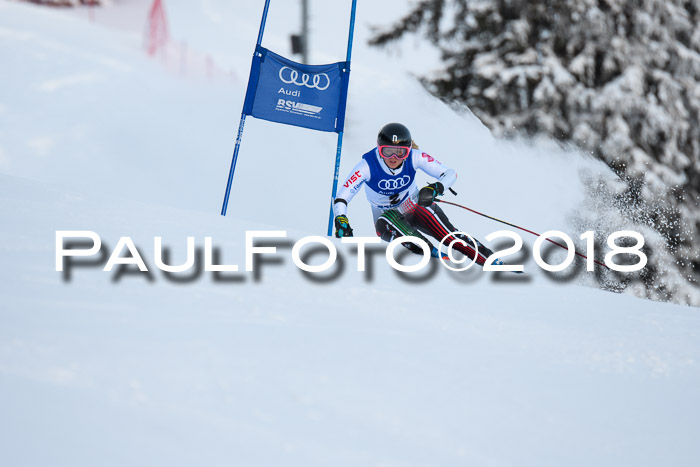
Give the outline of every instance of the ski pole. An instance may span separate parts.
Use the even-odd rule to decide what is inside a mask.
[[[502,220],[496,218],[482,213],[459,204],[437,199],[434,200],[438,202],[458,207],[487,218],[524,231],[536,236],[539,237],[541,236],[535,232]],[[565,246],[546,237],[546,240],[564,249],[568,250],[569,249]],[[608,269],[610,268],[605,264],[598,261],[594,259],[593,262]],[[585,259],[589,259],[586,256],[574,250],[575,254]]]

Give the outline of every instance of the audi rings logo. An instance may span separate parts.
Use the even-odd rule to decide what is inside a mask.
[[[403,176],[403,177],[395,179],[385,179],[378,182],[378,187],[382,190],[397,190],[402,188],[406,186],[411,182],[411,178],[407,175]]]
[[[304,86],[311,89],[317,89],[320,91],[326,90],[330,85],[330,78],[326,73],[322,73],[310,75],[305,73],[300,73],[296,70],[286,66],[283,66],[279,72],[279,77],[282,82],[288,84],[293,84],[299,86]]]

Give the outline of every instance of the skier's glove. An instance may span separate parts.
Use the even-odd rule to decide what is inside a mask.
[[[339,215],[335,217],[335,226],[336,230],[335,235],[337,238],[346,237],[353,237],[353,231],[350,226],[348,218],[344,215]]]
[[[426,186],[419,191],[418,204],[422,206],[430,206],[434,201],[436,197],[442,195],[444,192],[444,185],[440,182],[436,182]]]

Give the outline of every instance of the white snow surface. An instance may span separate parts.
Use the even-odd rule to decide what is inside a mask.
[[[325,283],[309,279],[292,263],[289,244],[258,268],[258,274],[244,272],[244,239],[247,230],[286,230],[290,244],[308,235],[325,235],[335,155],[336,136],[248,118],[226,218],[219,215],[263,2],[165,1],[174,42],[186,41],[190,49],[213,57],[222,73],[209,76],[146,58],[141,36],[149,1],[121,1],[97,10],[91,23],[82,9],[71,13],[0,0],[0,293],[0,466],[240,465],[245,466],[464,466],[700,466],[700,315],[697,308],[666,304],[598,290],[590,276],[558,282],[542,274],[530,255],[523,256],[527,275],[508,277],[475,270],[457,274],[438,268],[433,278],[414,282],[391,271],[381,253],[373,256],[371,273],[356,272],[353,250],[336,242],[346,268]],[[585,199],[581,174],[608,173],[604,164],[546,143],[527,144],[497,142],[476,118],[457,114],[425,92],[411,74],[435,58],[408,42],[409,54],[367,48],[368,26],[407,7],[399,1],[359,3],[341,173],[341,178],[372,145],[378,128],[388,121],[403,121],[423,148],[459,172],[457,202],[539,232],[555,229],[580,236],[568,222]],[[102,272],[102,264],[73,268],[69,278],[55,270],[55,231],[90,230],[99,233],[109,254],[121,236],[131,236],[149,267],[151,274]],[[240,265],[241,271],[216,278],[206,271],[180,282],[154,268],[153,240],[158,235],[172,251],[172,264],[184,263],[188,235],[202,248],[204,236],[211,236],[223,262]],[[349,5],[312,1],[312,59],[318,63],[344,59]],[[273,2],[263,44],[288,56],[288,35],[298,28],[297,2]],[[448,206],[444,208],[456,225],[480,239],[505,226]],[[356,235],[374,236],[370,211],[361,195],[348,210]],[[530,249],[534,239],[520,232]]]

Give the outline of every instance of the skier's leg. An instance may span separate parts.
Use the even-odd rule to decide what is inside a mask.
[[[394,209],[390,209],[380,214],[377,218],[375,225],[377,235],[383,240],[389,242],[401,236],[410,236],[417,237],[423,240],[430,246],[432,251],[431,255],[434,256],[437,254],[437,250],[426,237],[408,223],[403,215]],[[421,247],[411,242],[406,242],[401,245],[416,254],[423,255],[423,251]]]
[[[416,205],[406,217],[408,222],[417,229],[441,241],[451,233],[460,231],[453,226],[442,209],[435,202],[427,207]],[[487,258],[494,253],[475,239],[473,243],[468,236],[460,235],[452,235],[452,237],[459,238],[465,242],[466,246],[460,243],[454,243],[453,248],[473,260],[476,255],[476,263],[483,266]],[[476,251],[474,248],[474,242],[476,242]]]

